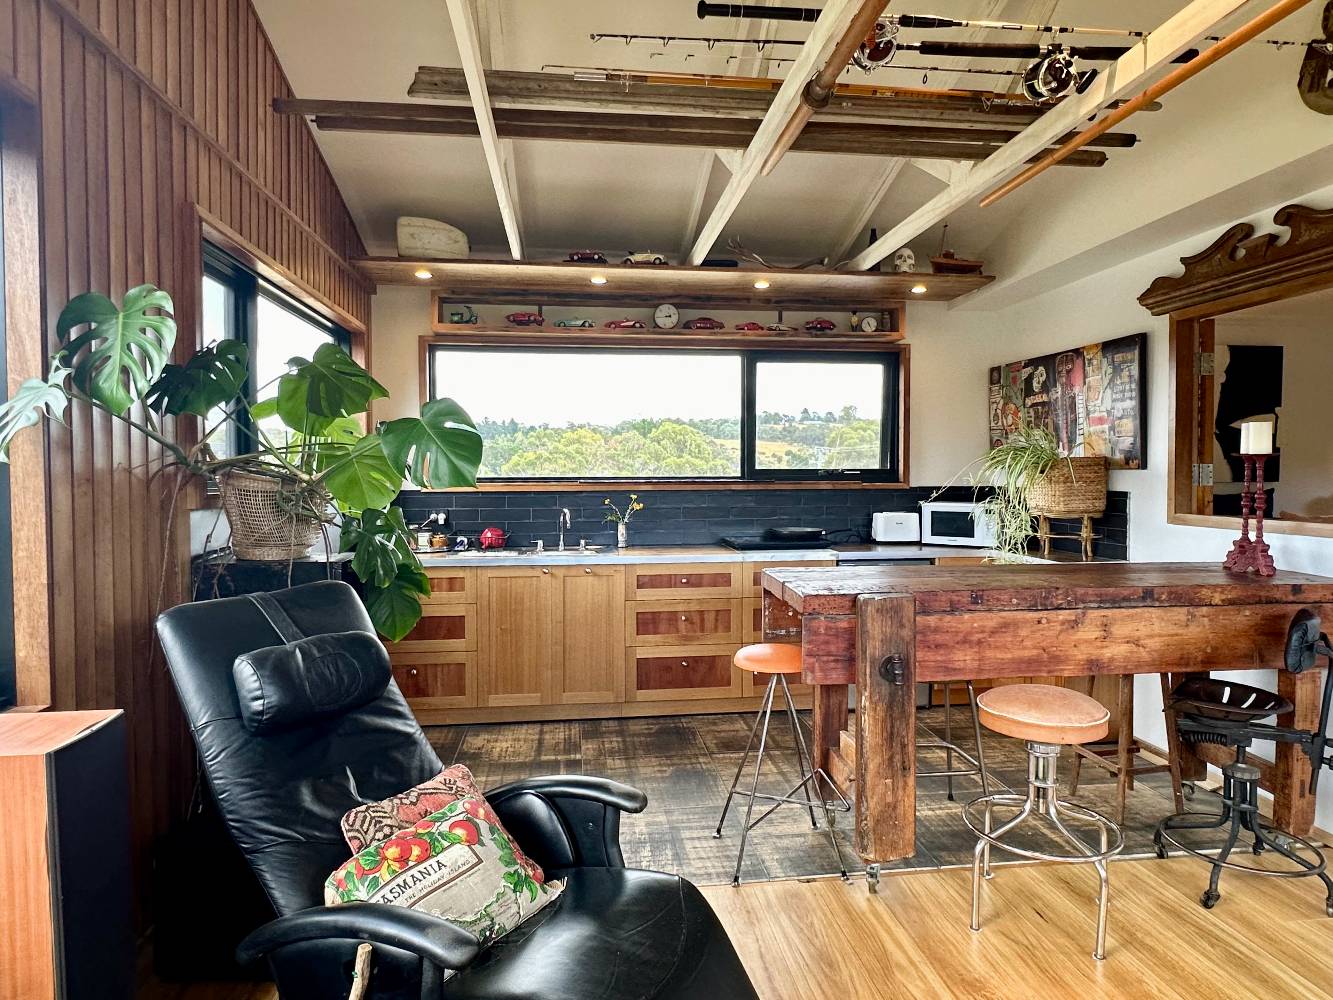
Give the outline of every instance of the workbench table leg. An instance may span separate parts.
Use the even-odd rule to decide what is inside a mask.
[[[829,751],[839,745],[842,733],[848,726],[848,686],[843,684],[815,685],[812,700],[812,724],[814,744],[812,748],[813,768],[828,771]]]
[[[1278,743],[1276,749],[1273,776],[1273,819],[1277,828],[1302,837],[1310,834],[1314,820],[1315,798],[1309,791],[1311,768],[1309,758],[1292,743]],[[1284,670],[1278,670],[1278,693],[1293,704],[1295,712],[1277,717],[1278,726],[1310,730],[1318,726],[1324,672],[1316,669],[1297,674]]]
[[[915,677],[915,614],[913,598],[863,595],[857,599],[857,673],[858,711],[856,733],[856,849],[867,862],[883,862],[911,856],[915,853],[916,736]]]

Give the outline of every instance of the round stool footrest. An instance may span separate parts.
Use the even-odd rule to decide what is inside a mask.
[[[1174,829],[1165,825],[1172,820],[1197,817],[1212,818],[1214,813],[1187,812],[1174,814],[1159,822],[1155,836],[1181,852],[1200,859],[1210,865],[1257,875],[1284,878],[1299,878],[1320,875],[1326,871],[1327,861],[1322,851],[1308,839],[1262,824],[1265,833],[1279,834],[1292,842],[1293,848],[1299,848],[1312,853],[1318,860],[1313,868],[1274,869],[1262,868],[1238,863],[1229,859],[1220,860],[1206,851],[1220,851],[1222,844],[1215,847],[1192,847],[1182,843],[1171,835]],[[1192,828],[1179,826],[1174,832],[1184,832]],[[1222,830],[1222,826],[1210,828]]]
[[[996,793],[971,800],[963,806],[963,820],[967,827],[980,839],[988,842],[994,847],[1011,854],[1035,860],[1062,863],[1093,863],[1108,860],[1124,849],[1124,836],[1119,827],[1108,818],[1095,811],[1074,803],[1055,801],[1053,807],[1057,813],[1098,825],[1108,833],[1108,848],[1103,851],[1094,851],[1089,845],[1088,852],[1075,855],[1046,853],[1014,845],[985,832],[981,821],[974,819],[973,810],[983,810],[987,804],[1023,808],[1028,802],[1028,797],[1011,793]],[[1049,820],[1049,815],[1034,809],[1023,819]],[[1012,821],[1016,817],[1008,816],[993,825]],[[1069,833],[1056,827],[1056,832],[1069,838]]]

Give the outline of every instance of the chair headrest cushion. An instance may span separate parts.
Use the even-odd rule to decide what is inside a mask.
[[[387,652],[376,636],[361,630],[312,636],[285,644],[263,648],[239,655],[233,662],[233,676],[239,701],[242,721],[247,730],[258,735],[269,735],[350,711],[382,696],[392,676]]]

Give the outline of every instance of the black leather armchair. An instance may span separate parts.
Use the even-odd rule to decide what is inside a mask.
[[[442,766],[392,679],[362,704],[259,734],[245,727],[232,667],[237,656],[288,641],[292,627],[306,636],[373,630],[357,595],[343,582],[324,581],[271,594],[268,612],[248,596],[178,606],[159,617],[157,630],[222,818],[280,916],[248,937],[239,948],[242,962],[267,957],[284,1000],[326,1000],[348,995],[357,945],[369,941],[374,953],[367,1000],[550,998],[707,998],[746,1000],[757,996],[723,928],[697,888],[680,877],[625,868],[619,845],[620,814],[645,809],[644,793],[614,781],[578,775],[535,778],[503,786],[486,794],[512,835],[551,877],[568,880],[561,899],[487,949],[461,927],[427,914],[385,904],[322,905],[322,882],[349,854],[338,823],[347,809],[406,789],[436,774]],[[203,883],[199,905],[208,906],[208,892],[227,892]]]

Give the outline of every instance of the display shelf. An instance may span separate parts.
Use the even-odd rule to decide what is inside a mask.
[[[593,328],[519,327],[490,324],[433,324],[430,342],[463,346],[578,346],[657,347],[742,350],[751,349],[806,351],[817,350],[872,350],[897,344],[905,337],[902,331],[865,334],[847,331],[823,333],[721,330],[707,331],[646,329],[642,330]]]
[[[740,267],[558,263],[530,263],[486,260],[438,261],[369,257],[351,261],[364,274],[377,283],[429,287],[442,297],[457,302],[523,304],[529,305],[646,306],[667,302],[688,307],[861,311],[884,309],[905,301],[950,301],[994,281],[993,276]],[[606,278],[604,284],[592,284],[594,274]],[[925,287],[924,293],[912,294],[912,287]],[[754,287],[761,278],[768,287]],[[429,278],[417,277],[418,272],[429,273]]]

